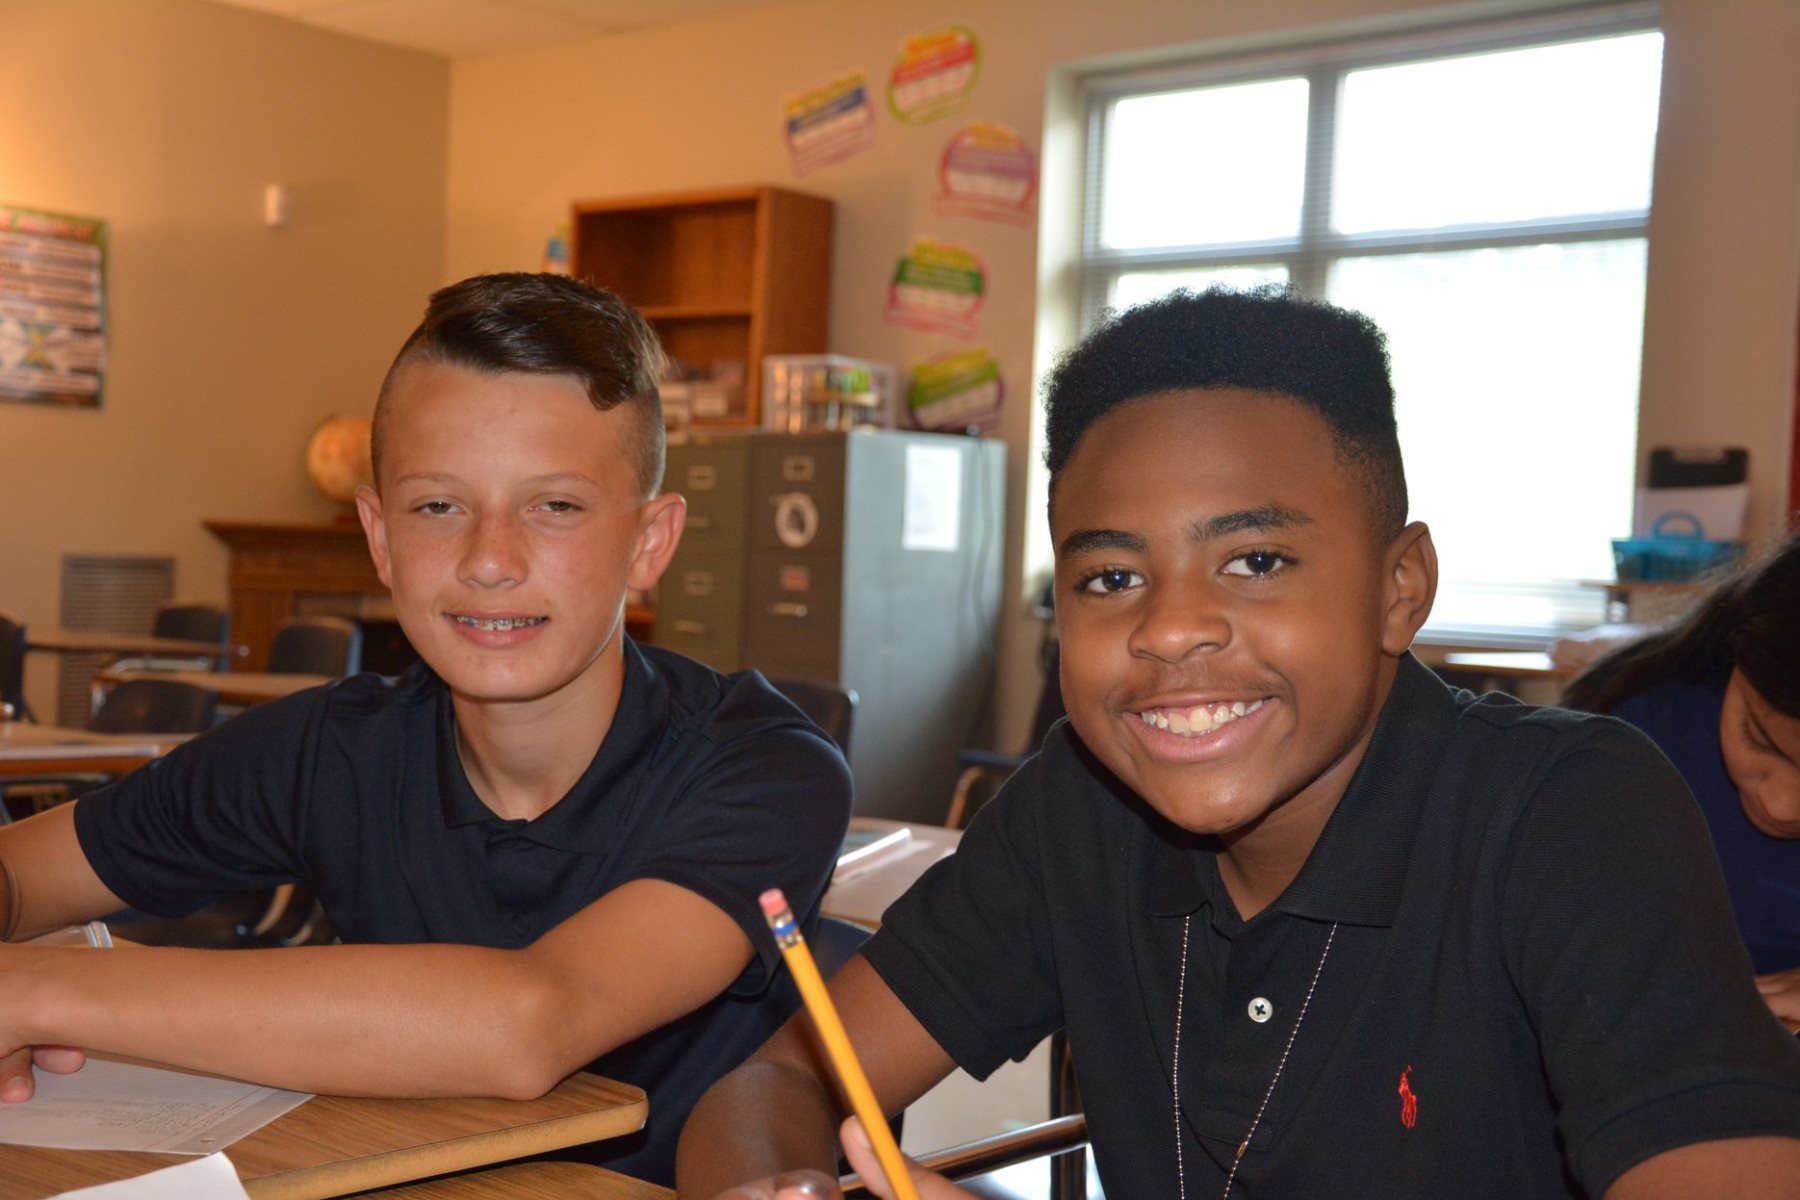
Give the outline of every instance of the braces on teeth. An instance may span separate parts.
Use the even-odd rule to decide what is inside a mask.
[[[1142,711],[1137,714],[1144,723],[1178,735],[1195,735],[1207,733],[1261,708],[1265,701],[1260,699],[1251,704],[1240,701],[1209,706],[1197,706],[1189,710],[1163,711]]]
[[[485,620],[457,615],[454,619],[461,624],[489,631],[505,631],[532,626],[544,623],[547,617],[526,617]]]

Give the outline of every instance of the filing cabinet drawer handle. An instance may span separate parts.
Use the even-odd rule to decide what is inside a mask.
[[[698,636],[705,635],[709,631],[707,625],[701,622],[687,619],[678,619],[673,622],[673,632],[687,635]]]
[[[771,616],[791,618],[805,618],[809,612],[806,604],[791,602],[780,602],[771,605],[768,611]]]

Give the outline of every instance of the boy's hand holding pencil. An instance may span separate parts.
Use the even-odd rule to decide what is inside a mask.
[[[855,1114],[845,1121],[839,1133],[850,1164],[881,1200],[950,1200],[971,1195],[905,1159],[901,1154],[782,891],[773,888],[760,897],[762,908]],[[766,1194],[753,1187],[735,1189],[720,1200],[760,1200],[764,1194],[775,1200],[813,1200],[838,1195],[834,1180],[820,1191],[820,1183],[806,1178],[789,1185],[785,1181]]]
[[[857,1118],[853,1116],[845,1121],[840,1130],[840,1138],[851,1167],[868,1185],[871,1191],[882,1200],[899,1200],[900,1194],[891,1188],[873,1149]],[[923,1169],[909,1159],[903,1159],[913,1191],[922,1200],[973,1200],[972,1194],[958,1187],[934,1172]],[[778,1194],[778,1200],[793,1200],[803,1194],[795,1192],[794,1197]]]

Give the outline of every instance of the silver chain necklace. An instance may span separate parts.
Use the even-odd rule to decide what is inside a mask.
[[[1226,1180],[1222,1200],[1228,1200],[1237,1170],[1266,1111],[1308,1010],[1338,927],[1335,921],[1331,926],[1322,952],[1286,1044],[1245,1137],[1238,1146]],[[1182,1016],[1184,1008],[1191,915],[1184,917],[1174,1032],[1172,1082],[1173,1112],[1179,1200],[1186,1200],[1182,1116],[1179,1085]]]

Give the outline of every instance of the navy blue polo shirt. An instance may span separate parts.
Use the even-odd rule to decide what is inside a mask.
[[[598,898],[632,879],[660,879],[694,891],[736,919],[757,951],[729,990],[695,1012],[597,1059],[590,1069],[644,1088],[650,1097],[649,1126],[635,1137],[596,1143],[589,1158],[630,1174],[668,1182],[680,1126],[705,1087],[760,1045],[799,1003],[756,901],[760,891],[779,885],[808,923],[814,921],[849,816],[851,784],[841,753],[756,672],[727,677],[675,653],[627,643],[619,709],[590,766],[568,794],[534,821],[500,819],[480,801],[460,766],[449,689],[421,663],[397,680],[361,675],[255,708],[77,804],[75,825],[83,849],[102,881],[131,906],[159,916],[182,916],[224,895],[298,881],[314,887],[343,942],[460,944],[521,948]]]
[[[1800,840],[1774,838],[1751,825],[1723,761],[1720,725],[1725,686],[1671,680],[1620,701],[1611,714],[1646,732],[1682,775],[1699,804],[1722,867],[1739,928],[1755,969],[1762,973],[1800,968]]]
[[[1800,1051],[1758,997],[1700,816],[1672,768],[1624,723],[1450,690],[1408,656],[1358,770],[1298,877],[1270,907],[1244,922],[1218,877],[1216,840],[1185,834],[1157,816],[1086,751],[1065,721],[970,826],[958,850],[890,908],[864,955],[953,1060],[979,1078],[1066,1027],[1102,1181],[1109,1195],[1136,1200],[1177,1195],[1173,1045],[1184,920],[1190,947],[1181,1038],[1179,1135],[1188,1197],[1220,1196],[1235,1149],[1248,1134],[1316,973],[1318,986],[1232,1189],[1235,1197],[1598,1197],[1628,1167],[1681,1144],[1734,1136],[1800,1134]]]

